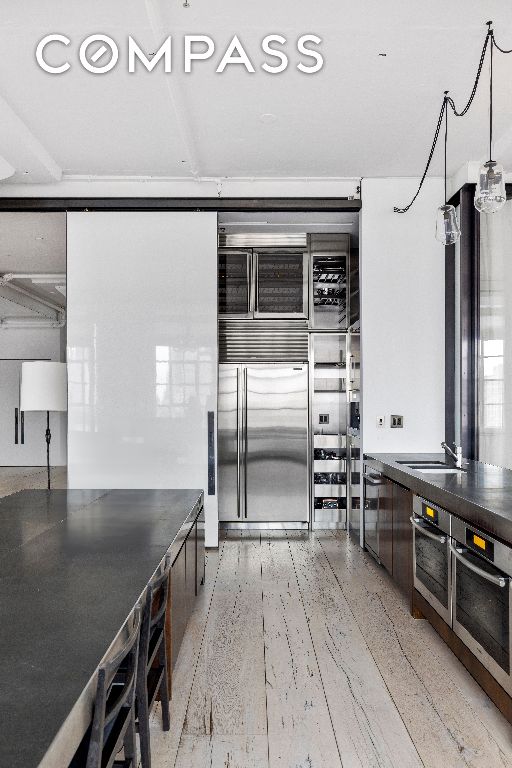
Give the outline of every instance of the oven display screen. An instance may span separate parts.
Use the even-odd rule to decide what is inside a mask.
[[[423,514],[424,518],[428,520],[434,524],[438,524],[438,514],[436,510],[426,504],[423,504]]]
[[[482,536],[469,529],[466,529],[466,544],[472,549],[484,555],[488,559],[492,561],[494,560],[494,546],[493,542],[488,540]]]

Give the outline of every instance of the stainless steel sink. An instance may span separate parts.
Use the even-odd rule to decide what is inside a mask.
[[[466,469],[446,466],[442,467],[428,467],[415,465],[411,467],[413,469],[421,473],[434,474],[450,474],[465,473]]]
[[[396,463],[402,464],[418,472],[430,474],[453,474],[466,472],[466,469],[448,465],[444,462],[435,460],[431,461],[423,460],[417,460],[409,461],[401,460]]]

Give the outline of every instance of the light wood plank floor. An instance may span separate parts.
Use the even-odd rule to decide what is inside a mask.
[[[414,620],[386,573],[341,532],[270,534],[225,534],[218,552],[208,552],[207,582],[189,624],[175,672],[170,732],[162,733],[158,708],[152,715],[153,768],[382,768],[457,768],[461,766],[512,766],[512,729],[427,622]]]

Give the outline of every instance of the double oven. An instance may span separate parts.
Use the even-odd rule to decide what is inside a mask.
[[[415,587],[506,691],[512,696],[511,656],[512,652],[510,626],[512,613],[512,549],[506,545],[428,501],[419,497],[414,497],[412,517],[414,582]]]

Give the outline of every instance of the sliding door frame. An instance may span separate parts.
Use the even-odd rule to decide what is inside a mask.
[[[293,198],[286,197],[280,198],[190,198],[124,197],[116,198],[95,197],[91,198],[25,197],[0,197],[0,212],[56,212],[79,211],[189,211],[279,212],[358,212],[361,208],[361,199],[340,197],[332,198],[314,198],[309,197]]]
[[[460,405],[461,442],[464,458],[479,460],[479,437],[478,430],[480,331],[480,214],[474,207],[475,184],[465,184],[448,202],[455,206],[460,205],[460,225],[462,234],[460,241],[460,368]],[[455,288],[456,284],[455,245],[450,245],[445,250],[445,387],[445,438],[447,443],[455,443],[455,431],[456,353]],[[512,199],[512,184],[506,184],[507,199]]]

